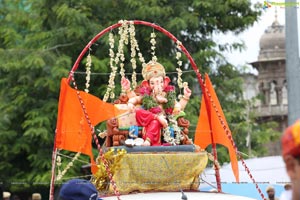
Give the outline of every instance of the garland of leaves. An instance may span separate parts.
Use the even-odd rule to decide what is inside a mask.
[[[147,110],[148,110],[150,109],[158,106],[158,104],[152,96],[150,95],[145,94],[143,97],[142,102],[143,107]]]
[[[174,86],[167,86],[164,90],[165,93],[166,91],[166,97],[167,101],[164,105],[163,103],[163,107],[167,115],[171,115],[175,104],[176,99],[176,95]],[[140,94],[143,96],[142,101],[142,106],[147,110],[149,110],[153,108],[157,108],[159,105],[155,99],[151,94],[151,92],[148,88],[144,87],[140,88]],[[156,111],[155,114],[158,114]]]
[[[166,97],[168,101],[164,104],[163,103],[163,107],[167,115],[168,113],[168,115],[172,114],[176,99],[176,95],[175,90],[171,90],[167,92],[167,97]]]

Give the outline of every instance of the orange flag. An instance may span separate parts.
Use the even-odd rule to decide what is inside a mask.
[[[211,104],[212,102],[208,99],[209,106],[210,111],[208,112],[207,111],[206,103],[204,97],[205,93],[202,97],[200,113],[196,130],[195,139],[194,143],[204,149],[209,145],[212,144],[212,136],[216,144],[220,144],[228,148],[229,153],[231,162],[232,169],[237,182],[239,182],[239,175],[238,164],[236,156],[236,152],[222,125],[214,108]],[[220,104],[214,89],[210,80],[207,74],[205,74],[205,83],[211,97],[218,111],[226,126],[229,131],[229,128]],[[208,114],[210,112],[210,118]],[[231,131],[230,134],[231,137]],[[210,126],[211,123],[211,128]]]
[[[103,121],[107,120],[122,113],[112,104],[104,102],[100,99],[92,95],[85,92],[76,90],[70,87],[68,83],[66,78],[63,78],[61,82],[61,88],[59,100],[58,114],[56,130],[55,144],[57,149],[63,149],[75,152],[80,152],[84,154],[89,155],[93,167],[95,163],[93,158],[92,149],[92,131],[89,125],[83,110],[82,106],[86,108],[87,115],[93,127],[94,126]],[[92,168],[93,173],[95,173],[96,167]],[[78,96],[82,97],[81,98],[82,102],[80,100]]]

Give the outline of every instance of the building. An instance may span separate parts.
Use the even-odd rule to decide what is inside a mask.
[[[243,75],[245,85],[244,86],[244,96],[246,99],[250,99],[255,96],[259,95],[259,101],[257,101],[253,110],[257,115],[257,122],[262,123],[270,121],[275,121],[279,124],[278,131],[282,132],[286,128],[288,123],[287,119],[288,113],[287,88],[285,58],[285,30],[283,25],[280,25],[275,14],[275,20],[265,31],[260,40],[260,49],[257,61],[250,63],[258,72],[258,75],[248,74]],[[269,155],[276,155],[280,154],[280,144],[279,141],[268,144],[269,148]]]

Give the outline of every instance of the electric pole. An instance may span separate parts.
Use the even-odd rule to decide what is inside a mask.
[[[296,0],[285,0],[285,21],[286,27],[285,31],[286,49],[286,74],[288,93],[288,123],[289,125],[293,124],[296,120],[300,118],[300,68],[299,51],[298,34],[297,11],[299,8]]]

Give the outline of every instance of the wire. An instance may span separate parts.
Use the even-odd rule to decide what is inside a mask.
[[[57,153],[57,155],[59,155],[63,157],[70,158],[68,159],[73,159],[73,157],[72,156],[68,156],[64,154],[60,153]],[[85,164],[91,164],[88,162],[83,160],[77,159],[75,160]]]
[[[96,75],[101,76],[99,75],[105,76],[110,75],[110,73],[106,73],[102,72],[104,73],[98,72],[92,72],[91,75]],[[81,74],[83,75],[84,74],[85,76],[86,72],[78,71],[72,72],[75,74]],[[193,70],[185,70],[187,71],[182,71],[182,73],[190,73],[195,71]],[[175,71],[173,72],[166,72],[166,74],[176,74],[179,72]],[[132,73],[125,73],[125,75],[132,75]],[[136,75],[140,75],[141,77],[142,73],[136,73]]]

